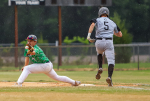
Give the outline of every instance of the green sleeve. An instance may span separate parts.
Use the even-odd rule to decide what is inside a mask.
[[[34,50],[36,55],[39,55],[40,51],[37,47],[35,50]]]
[[[24,54],[25,57],[29,57],[25,54],[27,54],[28,49],[25,49]]]

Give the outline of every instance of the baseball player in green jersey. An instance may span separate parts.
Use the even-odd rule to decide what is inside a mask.
[[[80,85],[80,81],[76,81],[71,79],[70,78],[65,76],[61,76],[57,75],[58,74],[54,71],[53,66],[53,65],[50,61],[46,56],[40,47],[36,45],[37,43],[37,37],[34,35],[29,35],[27,38],[28,44],[33,48],[29,50],[30,49],[25,49],[24,55],[25,57],[25,64],[23,68],[22,67],[22,72],[16,84],[18,86],[22,86],[22,84],[29,74],[34,73],[43,73],[50,77],[51,78],[55,80],[64,82],[69,83],[74,86],[76,86]],[[27,64],[29,64],[29,60],[30,60],[34,63],[30,65]]]

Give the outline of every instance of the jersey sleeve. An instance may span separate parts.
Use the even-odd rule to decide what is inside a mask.
[[[96,18],[94,20],[93,18],[90,22],[92,25],[92,23],[96,23],[97,22]]]
[[[116,24],[115,30],[114,28],[115,33],[117,33],[121,30],[120,29]]]
[[[39,55],[40,53],[40,49],[37,48],[34,50],[36,55]]]
[[[27,54],[28,49],[25,49],[24,54],[25,57],[29,57],[25,54]]]

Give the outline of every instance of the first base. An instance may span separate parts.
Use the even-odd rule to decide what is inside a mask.
[[[96,86],[93,84],[81,84],[78,86]]]

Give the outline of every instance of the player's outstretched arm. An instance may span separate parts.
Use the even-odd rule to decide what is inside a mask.
[[[122,37],[122,32],[120,31],[117,33],[114,32],[114,35],[118,37]]]
[[[29,57],[25,57],[25,64],[23,68],[22,69],[23,72],[24,67],[28,65],[29,63]]]

